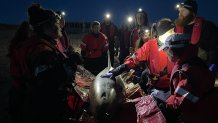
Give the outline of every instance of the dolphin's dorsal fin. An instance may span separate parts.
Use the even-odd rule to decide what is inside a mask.
[[[109,72],[112,68],[113,69],[111,65],[110,52],[108,48],[108,66]]]

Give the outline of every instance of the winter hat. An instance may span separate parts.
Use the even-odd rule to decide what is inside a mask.
[[[29,22],[33,27],[37,27],[42,25],[43,24],[48,22],[55,21],[57,14],[51,10],[47,10],[43,8],[38,4],[34,4],[28,8]]]
[[[195,13],[196,14],[197,14],[198,6],[196,1],[194,0],[185,0],[184,3],[181,3],[181,6],[189,10],[190,11]]]
[[[96,25],[100,25],[100,22],[98,21],[94,21],[91,23],[91,27],[94,27]]]
[[[174,24],[171,20],[167,18],[164,18],[159,21],[158,22],[156,25],[157,35],[160,36],[164,34],[169,30],[173,28],[174,28],[175,25]]]
[[[166,41],[165,41],[164,45],[162,45],[159,49],[159,51],[164,49],[168,47],[169,48],[173,47],[174,48],[182,48],[188,46],[191,39],[191,36],[188,34],[180,33],[177,33],[173,34],[167,37]]]

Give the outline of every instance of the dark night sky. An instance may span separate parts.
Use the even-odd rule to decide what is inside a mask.
[[[184,1],[182,0],[5,0],[1,0],[0,9],[1,12],[0,17],[0,23],[14,24],[18,24],[27,18],[27,8],[34,2],[39,3],[45,8],[56,10],[62,10],[66,11],[66,21],[90,21],[97,20],[102,21],[104,14],[108,11],[112,13],[112,19],[115,23],[115,24],[119,25],[124,22],[127,15],[134,15],[138,8],[140,7],[148,13],[149,21],[151,23],[158,20],[163,17],[168,17],[174,20],[177,16],[177,11],[175,8],[175,4]],[[197,0],[199,7],[198,15],[202,16],[209,20],[213,21],[214,23],[218,24],[218,6],[217,8],[218,0]]]

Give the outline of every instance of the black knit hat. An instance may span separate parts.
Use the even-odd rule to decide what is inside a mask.
[[[198,6],[197,2],[194,0],[185,0],[184,3],[181,3],[182,7],[183,7],[189,10],[190,11],[195,13],[196,14],[197,14]]]
[[[33,27],[37,27],[42,25],[43,24],[48,22],[55,21],[56,17],[56,13],[51,10],[47,10],[42,8],[39,4],[34,4],[28,8],[29,22]]]
[[[157,35],[160,36],[167,32],[169,30],[175,27],[174,23],[169,19],[168,18],[164,18],[159,21],[158,22],[156,25]]]

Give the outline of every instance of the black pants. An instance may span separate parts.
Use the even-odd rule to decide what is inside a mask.
[[[96,75],[100,72],[105,68],[107,67],[107,58],[105,57],[101,57],[99,58],[84,58],[84,67],[88,70],[95,75]]]

